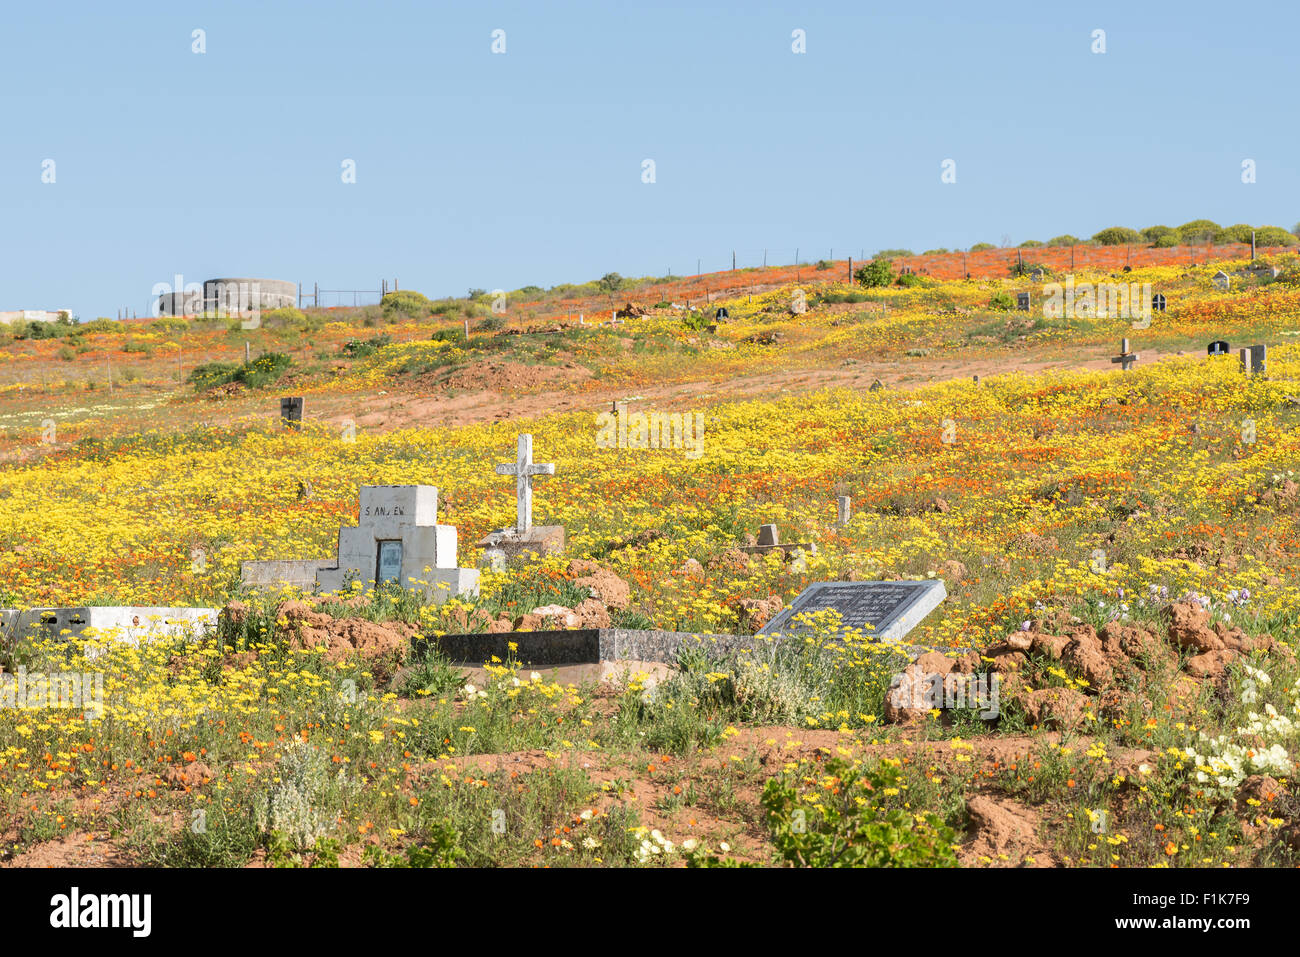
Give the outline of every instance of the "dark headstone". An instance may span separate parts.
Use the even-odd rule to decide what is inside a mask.
[[[1220,355],[1224,355],[1228,354],[1230,350],[1230,346],[1228,342],[1223,340],[1217,340],[1208,344],[1207,349],[1207,355],[1213,356]]]
[[[1026,292],[1017,293],[1017,308],[1021,311],[1030,311],[1030,294]]]
[[[298,429],[302,418],[304,400],[303,397],[281,397],[280,402],[280,410],[282,422],[289,428]]]
[[[1267,345],[1252,345],[1239,350],[1241,370],[1248,374],[1264,374],[1267,370]]]
[[[1152,306],[1153,310],[1162,313],[1166,311],[1166,298],[1164,294],[1160,293],[1155,293],[1152,298]]]
[[[719,307],[715,312],[715,320],[720,321],[727,320],[730,318],[728,309],[725,307]]]
[[[841,615],[840,631],[860,630],[863,636],[882,641],[891,641],[903,638],[931,611],[945,599],[946,591],[943,580],[846,582],[827,582],[815,583],[804,590],[789,607],[774,617],[758,634],[769,634],[807,630],[808,626],[792,621],[798,615],[833,609]]]

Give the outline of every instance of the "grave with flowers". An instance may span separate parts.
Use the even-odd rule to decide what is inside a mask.
[[[786,639],[803,639],[812,629],[825,627],[820,613],[834,611],[839,618],[830,629],[831,640],[853,636],[861,640],[897,644],[903,650],[905,637],[947,597],[943,580],[818,582],[807,587],[794,601],[754,635],[688,633],[649,629],[599,628],[448,634],[436,637],[437,647],[454,662],[478,664],[495,656],[505,661],[510,656],[524,665],[551,666],[633,661],[673,664],[685,651],[697,651],[713,656],[770,648]]]
[[[358,524],[339,527],[337,557],[333,560],[245,561],[240,568],[243,584],[252,587],[292,585],[308,591],[314,587],[325,593],[348,589],[355,580],[365,592],[389,582],[396,582],[404,589],[421,589],[429,600],[439,604],[454,596],[477,597],[479,570],[457,567],[457,528],[436,523],[439,488],[428,485],[363,486],[359,492]]]

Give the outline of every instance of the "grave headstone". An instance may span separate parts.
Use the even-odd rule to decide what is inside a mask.
[[[1267,363],[1267,346],[1262,344],[1240,348],[1239,353],[1241,371],[1246,374],[1265,374]]]
[[[1211,356],[1226,355],[1230,352],[1230,344],[1224,340],[1217,340],[1208,344],[1207,349],[1207,355]]]
[[[514,476],[516,484],[516,523],[514,527],[490,533],[478,544],[485,549],[501,553],[509,559],[528,553],[544,555],[557,554],[563,551],[565,546],[565,530],[563,526],[534,526],[532,520],[532,480],[537,475],[555,475],[554,463],[533,463],[533,435],[521,433],[517,442],[517,456],[515,464],[498,464],[495,468],[496,474]]]
[[[715,312],[715,321],[726,321],[730,318],[728,309],[725,307],[719,307]]]
[[[804,553],[816,555],[818,551],[815,543],[794,543],[784,544],[780,542],[778,527],[774,524],[761,525],[755,545],[740,546],[740,550],[752,554],[764,554],[774,551],[782,551],[787,559],[797,559]]]
[[[280,402],[281,419],[284,426],[295,430],[300,429],[302,417],[304,401],[303,397],[281,397]]]
[[[1019,311],[1030,311],[1030,294],[1027,292],[1017,293],[1017,307]]]
[[[1212,278],[1212,283],[1218,288],[1222,290],[1229,290],[1231,283],[1231,277],[1223,271],[1218,271]]]
[[[851,516],[851,499],[847,496],[839,496],[837,499],[837,524],[842,527],[849,524]]]
[[[820,582],[812,584],[797,596],[790,607],[777,614],[758,634],[790,633],[809,629],[808,625],[795,620],[803,614],[835,609],[841,615],[840,632],[861,631],[861,636],[880,641],[898,641],[907,635],[917,624],[947,597],[943,580],[847,582]]]
[[[406,486],[364,486],[360,489],[358,525],[339,528],[337,563],[317,570],[316,581],[322,592],[340,591],[354,577],[366,591],[386,582],[394,582],[404,589],[419,589],[439,603],[457,595],[478,595],[479,570],[457,567],[457,530],[454,526],[436,524],[438,490],[436,486],[410,485]]]
[[[1123,338],[1120,353],[1118,356],[1110,358],[1112,363],[1119,363],[1123,371],[1129,370],[1136,361],[1140,358],[1139,354],[1130,352],[1128,338]]]
[[[1045,273],[1043,269],[1039,268],[1036,268],[1030,272],[1030,278],[1035,282],[1041,282],[1045,277]]]
[[[145,637],[197,638],[215,629],[219,610],[214,608],[142,606],[90,606],[86,607],[40,607],[21,610],[9,610],[0,620],[5,627],[0,632],[0,640],[17,641],[34,638],[61,639],[69,637],[97,637],[134,645]]]
[[[1165,295],[1161,293],[1155,293],[1152,297],[1152,306],[1153,310],[1162,313],[1166,311],[1167,301]]]

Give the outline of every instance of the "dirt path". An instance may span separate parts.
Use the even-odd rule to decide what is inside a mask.
[[[966,360],[854,362],[830,368],[787,369],[739,377],[694,380],[636,389],[628,386],[592,386],[577,394],[572,391],[548,391],[513,396],[492,391],[463,392],[453,396],[414,395],[398,391],[367,396],[359,395],[311,397],[307,418],[321,420],[340,430],[349,420],[359,428],[387,431],[418,426],[452,427],[480,422],[533,418],[561,412],[609,410],[611,402],[636,394],[642,407],[668,411],[707,401],[768,398],[838,387],[866,390],[878,379],[886,388],[913,389],[939,381],[990,377],[1012,373],[1032,374],[1068,370],[1116,371],[1109,358],[1081,360],[1066,358],[1032,359],[1010,356]],[[1141,361],[1145,365],[1177,354],[1145,350]]]

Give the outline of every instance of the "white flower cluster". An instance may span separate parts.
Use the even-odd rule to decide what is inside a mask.
[[[1188,754],[1196,768],[1196,780],[1203,784],[1216,784],[1223,788],[1234,789],[1251,773],[1269,773],[1281,776],[1293,776],[1296,764],[1285,746],[1300,733],[1300,726],[1295,719],[1279,712],[1273,705],[1265,703],[1262,711],[1251,711],[1243,724],[1231,733],[1211,738],[1202,731],[1197,748],[1188,748]],[[1240,699],[1245,705],[1258,703],[1258,688],[1271,685],[1271,678],[1265,671],[1243,664],[1243,677],[1239,688]],[[1300,697],[1296,697],[1291,710],[1300,717]]]
[[[643,863],[648,861],[657,855],[669,855],[676,852],[677,847],[672,841],[665,838],[661,831],[656,829],[649,832],[649,838],[643,838],[636,853],[638,860]]]

